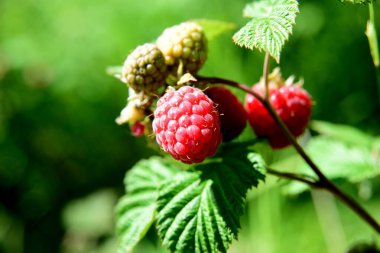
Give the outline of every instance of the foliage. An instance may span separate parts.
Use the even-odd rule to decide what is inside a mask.
[[[345,4],[368,4],[374,2],[373,0],[338,0],[341,2]]]
[[[328,122],[322,121],[313,121],[310,128],[325,136],[330,137],[351,145],[357,145],[370,148],[374,139],[372,135],[367,134],[360,130],[354,127],[348,125],[336,124]]]
[[[251,18],[251,20],[233,36],[233,40],[237,45],[251,49],[251,50],[255,48],[261,51],[268,52],[278,63],[280,60],[280,54],[286,40],[288,40],[289,36],[292,32],[293,25],[295,24],[295,19],[298,12],[298,2],[295,0],[263,0],[259,1],[255,1],[246,5],[243,14],[246,17]]]
[[[352,183],[356,183],[379,176],[380,168],[379,150],[376,144],[377,138],[369,135],[357,129],[350,126],[329,123],[329,122],[316,121],[311,124],[312,128],[321,135],[313,137],[306,143],[305,148],[310,157],[314,160],[328,178],[333,179],[344,179]],[[292,156],[274,163],[275,167],[282,170],[292,164],[292,172],[297,172],[313,176],[308,166],[297,156]],[[286,192],[294,194],[299,193],[307,189],[306,185],[295,182],[293,182],[285,188]]]
[[[142,160],[135,165],[132,170],[127,173],[124,183],[125,183],[127,195],[120,200],[116,208],[117,216],[117,224],[116,228],[121,247],[120,252],[130,252],[145,235],[155,219],[154,216],[156,209],[156,203],[158,189],[166,180],[178,173],[178,169],[167,161],[158,157],[153,157],[148,160]]]
[[[143,140],[130,137],[128,128],[115,126],[114,120],[125,101],[125,88],[116,81],[104,75],[106,65],[120,64],[131,49],[171,25],[197,17],[202,13],[207,17],[239,23],[238,14],[244,1],[152,1],[148,3],[139,0],[123,1],[43,1],[27,0],[23,1],[3,0],[0,4],[0,222],[0,251],[6,253],[36,252],[41,253],[58,252],[107,253],[116,251],[103,248],[103,244],[113,237],[109,232],[93,238],[90,233],[71,234],[72,229],[82,228],[81,211],[67,228],[61,216],[66,206],[74,200],[88,204],[84,197],[105,187],[119,193],[125,171],[141,158],[153,155]],[[367,8],[359,6],[346,8],[335,0],[302,1],[292,40],[280,56],[284,72],[304,77],[306,86],[317,103],[313,110],[313,118],[349,124],[368,133],[379,134],[379,107],[374,89],[373,65],[367,53],[369,44],[363,39]],[[242,230],[231,252],[251,253],[253,248],[260,252],[329,252],[309,195],[290,199],[283,196],[262,196],[277,190],[269,181],[266,185],[249,196],[249,211],[242,218]],[[247,53],[237,49],[226,37],[220,36],[218,40],[213,40],[208,62],[201,74],[210,75],[221,73],[226,77],[248,83],[259,81],[262,70],[257,63],[261,61],[261,55]],[[352,217],[351,211],[337,206],[347,241],[335,243],[347,248],[359,239],[373,238],[373,232]],[[369,210],[379,214],[379,180],[372,180],[374,195],[365,203]],[[159,252],[150,233],[135,252]],[[252,132],[247,128],[242,139],[253,138]],[[296,163],[281,168],[293,168]],[[292,235],[302,231],[296,238]],[[378,2],[375,11],[380,11]],[[75,252],[72,247],[80,247]],[[282,218],[277,220],[275,214]]]
[[[245,194],[253,186],[257,186],[260,180],[264,180],[265,164],[259,155],[254,153],[247,153],[247,146],[241,145],[237,149],[234,143],[233,148],[227,145],[224,149],[223,156],[214,158],[203,164],[191,166],[187,171],[181,171],[177,163],[170,163],[161,158],[151,158],[138,163],[128,172],[125,181],[127,194],[120,201],[117,209],[118,217],[118,235],[120,239],[120,245],[123,251],[130,252],[142,238],[152,223],[157,219],[157,228],[163,244],[173,252],[225,252],[233,239],[237,237],[240,226],[240,217],[244,211]],[[157,217],[153,216],[157,210]]]
[[[232,30],[236,28],[236,26],[234,23],[217,20],[203,19],[195,19],[197,20],[193,20],[203,27],[206,36],[209,41],[210,41],[223,34]]]

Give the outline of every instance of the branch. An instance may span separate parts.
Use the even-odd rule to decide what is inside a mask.
[[[275,176],[284,178],[286,179],[298,181],[306,184],[314,188],[321,188],[320,184],[317,181],[308,179],[303,175],[292,173],[282,172],[269,168],[266,169],[268,173]]]
[[[365,33],[368,39],[370,50],[370,51],[375,69],[378,93],[378,98],[380,103],[380,58],[377,34],[375,23],[376,18],[375,17],[375,10],[374,3],[372,2],[368,4],[369,8],[369,19],[367,22],[366,30]]]
[[[367,23],[366,32],[365,32],[368,39],[372,57],[374,65],[376,68],[380,68],[380,59],[377,35],[375,24],[375,19],[376,21],[375,14],[375,10],[374,3],[372,2],[368,4],[369,8],[369,19]]]
[[[269,101],[269,89],[268,78],[270,62],[270,54],[267,52],[265,55],[263,71],[264,84],[265,88],[265,98],[263,98],[267,101]]]
[[[278,125],[284,134],[288,139],[296,150],[297,152],[316,174],[319,178],[318,182],[321,186],[319,187],[325,189],[336,196],[344,203],[354,211],[359,216],[364,220],[375,230],[380,234],[380,226],[377,222],[360,204],[350,197],[343,192],[332,183],[321,171],[318,167],[306,153],[302,147],[298,143],[296,139],[274,109],[271,104],[264,99],[258,94],[251,89],[251,88],[244,84],[233,81],[215,77],[205,77],[197,76],[196,78],[199,82],[203,83],[212,84],[223,84],[240,89],[252,95],[256,98],[262,103]]]

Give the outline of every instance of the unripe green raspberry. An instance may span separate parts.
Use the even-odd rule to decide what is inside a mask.
[[[183,65],[183,73],[189,72],[195,74],[203,65],[207,57],[207,40],[204,34],[203,29],[201,26],[194,22],[185,22],[166,29],[157,40],[157,45],[163,53],[165,57],[165,61],[168,66],[171,73],[176,74],[181,61]]]
[[[155,44],[146,43],[146,44],[137,47],[132,53],[128,55],[127,59],[125,60],[122,72],[122,81],[126,83],[137,92],[143,91],[148,92],[154,92],[162,86],[164,85],[166,78],[168,74],[167,68],[164,57],[162,53]]]

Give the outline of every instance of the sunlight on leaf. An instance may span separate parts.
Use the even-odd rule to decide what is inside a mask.
[[[342,3],[347,4],[368,4],[374,2],[373,0],[338,0]]]
[[[261,51],[268,52],[278,63],[280,59],[280,54],[286,40],[287,41],[292,31],[296,16],[299,11],[298,6],[298,2],[295,0],[263,0],[259,1],[255,1],[249,4],[247,4],[243,12],[244,16],[252,19],[233,36],[233,41],[238,45],[252,50],[255,48]]]
[[[243,213],[246,193],[252,186],[257,186],[259,181],[264,179],[265,164],[258,154],[250,154],[249,160],[245,152],[245,160],[228,154],[222,160],[194,166],[193,171],[183,172],[169,182],[161,186],[158,201],[157,227],[164,246],[168,248],[173,252],[226,252],[232,240],[237,237],[240,226],[240,217]]]
[[[154,215],[156,208],[156,201],[158,194],[158,188],[161,183],[175,175],[179,170],[175,166],[175,164],[169,162],[162,158],[153,157],[148,160],[143,160],[136,164],[127,174],[125,178],[125,185],[127,194],[121,198],[116,208],[117,219],[116,230],[119,241],[120,252],[131,252],[140,240],[143,238],[150,227],[155,220]]]

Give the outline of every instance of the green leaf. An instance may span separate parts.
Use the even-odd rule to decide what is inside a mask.
[[[156,157],[152,157],[152,158],[138,162],[126,175],[124,182],[126,187],[126,195],[121,198],[116,208],[117,221],[116,222],[116,231],[119,241],[120,252],[131,252],[138,242],[143,238],[155,219],[154,215],[156,210],[156,200],[158,196],[158,187],[166,180],[176,175],[179,171],[177,167],[172,163],[162,158]]]
[[[218,20],[202,19],[196,19],[195,22],[202,26],[206,36],[209,41],[210,41],[222,34],[233,30],[236,28],[236,24],[228,22]]]
[[[374,2],[373,0],[338,0],[342,3],[347,4],[368,4]]]
[[[317,137],[311,142],[307,148],[307,150],[311,156],[323,170],[329,178],[344,178],[352,182],[359,182],[365,179],[373,177],[380,173],[380,168],[371,153],[369,149],[346,145],[347,144],[325,137]]]
[[[112,232],[114,227],[113,222],[113,209],[117,198],[115,193],[110,190],[100,190],[83,198],[69,202],[64,209],[62,215],[64,225],[66,230],[74,230],[79,233],[95,236],[100,236],[104,234]]]
[[[347,143],[328,137],[321,136],[312,138],[306,146],[306,150],[308,154],[326,176],[330,179],[345,179],[353,183],[357,183],[370,178],[378,176],[380,172],[380,166],[379,159],[374,155],[370,149],[359,146],[349,145]],[[299,157],[289,158],[293,167],[287,172],[298,172],[303,174],[314,175],[308,165],[301,161]],[[296,182],[292,182],[285,190],[287,193],[296,194],[308,189],[306,185]],[[274,165],[273,167],[283,170],[286,166],[284,162],[281,162]]]
[[[252,19],[233,36],[233,41],[238,45],[252,50],[255,48],[261,51],[268,52],[278,63],[280,59],[280,54],[286,40],[287,41],[294,25],[296,16],[299,11],[298,6],[298,2],[295,0],[259,0],[246,5],[243,15]]]
[[[240,226],[239,218],[243,214],[246,192],[253,186],[257,186],[259,181],[264,179],[265,164],[258,154],[248,154],[240,149],[240,156],[235,157],[228,153],[224,153],[224,157],[215,159],[207,163],[194,166],[192,171],[184,172],[161,186],[159,191],[157,225],[159,234],[164,246],[168,248],[173,252],[226,252],[232,240],[237,237]]]
[[[313,121],[311,124],[311,128],[321,134],[335,139],[346,143],[352,145],[359,145],[370,148],[374,139],[373,137],[363,132],[358,129],[351,126],[335,124],[327,122],[321,121]]]

